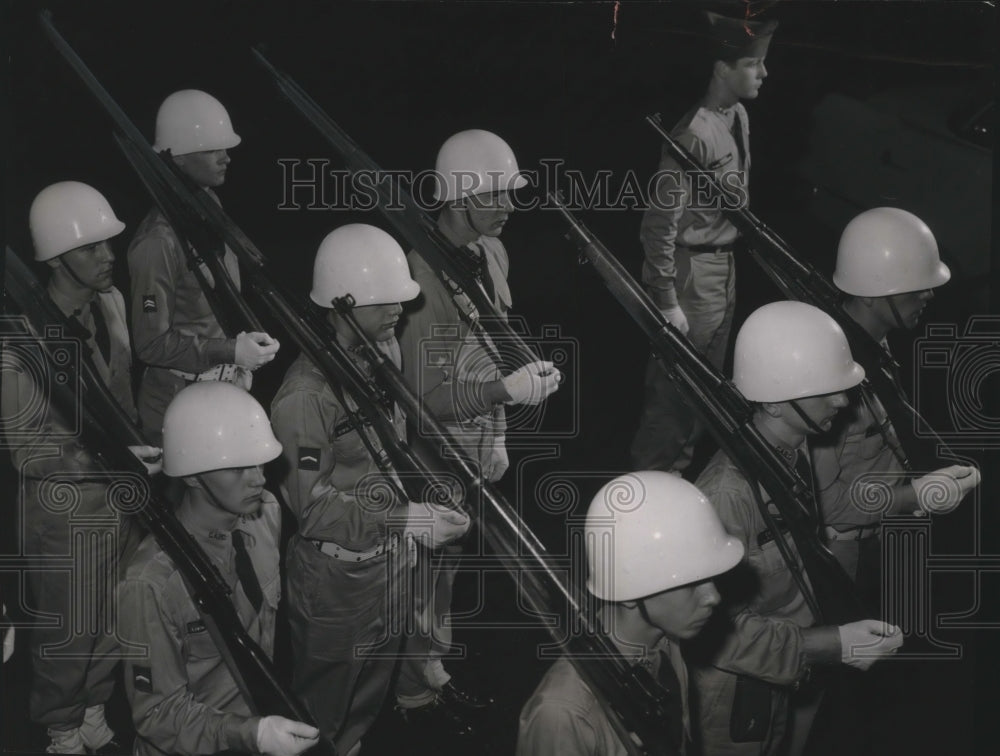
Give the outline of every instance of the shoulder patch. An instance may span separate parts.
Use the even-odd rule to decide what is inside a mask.
[[[320,469],[320,449],[309,447],[299,447],[298,452],[298,470],[317,471]]]
[[[153,690],[151,667],[134,666],[133,671],[133,683],[136,690],[152,694]]]
[[[142,298],[142,309],[144,313],[157,312],[156,294],[145,294]]]

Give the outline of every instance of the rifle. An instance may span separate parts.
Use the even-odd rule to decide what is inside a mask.
[[[118,403],[100,376],[88,355],[81,353],[79,379],[82,386],[82,397],[79,401],[69,382],[47,381],[51,401],[65,414],[72,416],[79,412],[85,444],[97,463],[109,474],[120,473],[135,486],[128,498],[140,521],[153,535],[182,575],[190,595],[252,710],[261,715],[276,714],[311,724],[311,719],[304,706],[282,683],[272,662],[246,631],[230,599],[231,591],[216,567],[176,517],[157,480],[150,477],[145,467],[128,449],[129,445],[144,445],[145,441],[139,429]],[[37,334],[63,333],[68,334],[75,331],[69,319],[60,311],[22,260],[8,247],[6,251],[6,288]],[[35,342],[52,366],[65,366],[65,355],[57,354],[52,341],[36,336]],[[335,756],[336,750],[332,742],[322,740],[311,752]]]
[[[205,233],[204,218],[185,216],[185,208],[172,200],[182,186],[192,191],[196,189],[191,181],[173,162],[169,150],[157,155],[138,129],[54,26],[51,12],[43,9],[39,15],[40,24],[49,40],[78,76],[115,124],[115,141],[131,163],[141,162],[147,169],[139,172],[141,180],[175,231],[190,268],[195,275],[220,325],[229,338],[234,338],[240,330],[260,331],[264,330],[251,309],[243,305],[240,299],[231,295],[238,290],[220,258],[221,241]],[[200,267],[203,263],[207,264],[216,286],[209,284]],[[227,303],[236,309],[227,310]]]
[[[843,295],[826,276],[809,263],[798,258],[786,242],[744,206],[735,207],[714,174],[704,169],[685,147],[677,142],[663,126],[658,113],[645,118],[662,139],[666,148],[685,173],[697,173],[704,180],[727,217],[749,241],[754,259],[788,298],[812,304],[830,315],[841,327],[849,341],[853,357],[865,368],[866,378],[861,387],[862,395],[870,405],[873,393],[879,399],[900,440],[899,445],[885,434],[886,440],[905,469],[911,469],[911,460],[922,470],[937,469],[939,456],[953,456],[941,439],[908,400],[904,390],[895,378],[898,366],[891,354],[845,311],[841,304]],[[916,432],[920,427],[923,437]]]
[[[444,465],[466,488],[467,498],[481,496],[489,512],[480,523],[486,537],[531,604],[538,612],[549,612],[564,600],[582,633],[563,638],[551,627],[553,637],[568,653],[586,681],[607,700],[611,717],[628,749],[635,749],[628,732],[639,735],[648,753],[671,754],[665,692],[644,668],[628,665],[606,635],[601,633],[548,561],[544,547],[511,506],[491,485],[483,481],[464,451],[412,393],[398,369],[389,360],[379,360],[377,349],[369,348],[366,355],[388,387],[388,393],[443,449]],[[332,386],[342,387],[351,394],[374,429],[393,463],[404,473],[404,483],[423,482],[422,491],[405,494],[411,500],[425,499],[426,488],[431,487],[438,502],[445,498],[440,492],[451,490],[414,455],[406,443],[398,437],[387,410],[387,396],[372,377],[367,376],[340,343],[334,330],[315,309],[298,304],[273,281],[264,256],[244,233],[205,192],[191,191],[180,183],[159,187],[171,194],[184,219],[198,219],[234,251],[246,273],[247,284],[302,349],[322,371]],[[132,166],[141,171],[155,170],[147,161],[136,161]],[[237,292],[225,291],[221,296],[239,298]]]
[[[336,122],[289,76],[272,65],[259,49],[254,48],[252,52],[257,62],[264,68],[279,91],[320,133],[328,143],[341,157],[352,174],[371,177],[379,197],[379,209],[383,215],[431,267],[454,297],[464,293],[471,300],[472,308],[463,312],[459,306],[460,315],[484,346],[496,364],[511,369],[538,359],[519,334],[511,328],[488,295],[477,270],[468,261],[468,251],[453,244],[443,235],[432,218],[417,204],[402,183],[390,172],[384,172]],[[514,363],[504,358],[485,336],[484,330],[514,352]]]
[[[864,617],[865,613],[854,584],[833,555],[819,540],[817,509],[810,488],[763,437],[752,422],[753,407],[732,383],[725,378],[660,312],[622,265],[592,233],[569,211],[558,194],[550,192],[547,197],[569,226],[568,237],[579,250],[583,262],[589,261],[612,294],[648,337],[655,355],[691,406],[697,411],[718,444],[751,481],[757,481],[772,498],[792,537],[802,562],[801,567],[788,548],[777,523],[762,500],[757,503],[777,545],[818,621],[823,624],[841,624]]]

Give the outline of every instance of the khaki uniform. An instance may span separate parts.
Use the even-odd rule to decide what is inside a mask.
[[[848,574],[857,584],[868,605],[876,611],[880,605],[881,587],[881,551],[880,527],[883,515],[895,513],[890,507],[892,493],[884,488],[899,488],[910,484],[910,475],[905,471],[883,434],[887,433],[894,444],[899,443],[878,399],[872,396],[875,416],[859,397],[836,417],[830,433],[810,443],[811,457],[816,476],[817,494],[828,539],[828,546]]]
[[[568,659],[562,657],[553,664],[521,711],[516,752],[517,756],[624,756],[629,753],[614,729],[597,698]],[[683,734],[677,753],[681,756],[689,752],[690,732],[688,682],[687,670],[677,644],[662,640],[648,660],[649,671],[656,677],[662,664],[671,664],[680,685]]]
[[[739,232],[724,215],[718,204],[692,189],[691,180],[663,148],[655,203],[644,214],[639,235],[645,255],[641,277],[655,305],[662,309],[680,305],[689,323],[688,340],[721,371],[728,346],[735,303],[735,265],[732,252]],[[693,413],[657,361],[651,357],[645,378],[645,403],[631,450],[633,469],[684,470],[690,463],[694,445],[702,430]],[[674,128],[671,134],[726,187],[748,194],[750,162],[748,116],[742,103],[724,112],[697,107],[687,113]],[[737,119],[742,151],[733,133]]]
[[[138,535],[133,522],[109,506],[109,483],[115,478],[98,466],[76,433],[76,422],[45,402],[45,389],[34,376],[31,364],[22,364],[12,352],[10,365],[5,367],[2,384],[2,413],[5,418],[40,417],[39,431],[29,439],[10,439],[12,461],[19,475],[20,502],[25,536],[24,549],[32,570],[28,575],[35,611],[60,618],[59,627],[34,627],[29,637],[33,663],[33,677],[29,707],[32,720],[61,731],[81,725],[86,708],[106,703],[112,691],[117,637],[105,621],[112,604],[119,557],[129,549]],[[123,410],[134,419],[136,412],[131,389],[131,354],[123,297],[117,289],[93,295],[109,331],[110,349],[107,361],[97,346],[90,301],[70,301],[59,291],[49,287],[49,296],[65,315],[75,318],[88,333],[80,345]],[[70,558],[75,562],[72,570],[52,570],[51,560]],[[34,365],[48,364],[39,349]]]
[[[420,284],[421,293],[415,302],[406,304],[400,332],[404,378],[474,461],[491,470],[490,460],[503,444],[506,422],[504,404],[489,406],[482,398],[482,385],[502,378],[501,372],[459,313],[473,307],[466,294],[455,297],[416,250],[407,256],[413,278]],[[430,629],[407,640],[407,655],[402,664],[396,694],[403,700],[426,702],[433,698],[433,690],[447,682],[448,676],[434,663],[450,651],[452,640],[450,609],[457,567],[453,559],[448,566],[435,565],[431,551],[419,550],[415,602],[419,616],[417,627]],[[505,248],[497,238],[483,236],[468,247],[481,250],[495,292],[494,305],[505,315],[513,303],[507,280],[509,262]],[[410,444],[430,468],[440,470],[444,467],[431,443],[410,432]],[[481,409],[481,413],[460,422],[456,415],[462,406]],[[445,548],[453,554],[461,551],[457,544]]]
[[[402,636],[400,625],[407,604],[408,554],[397,533],[390,533],[387,518],[407,514],[388,494],[383,475],[349,418],[340,399],[319,369],[303,354],[289,368],[271,406],[272,425],[290,469],[282,490],[298,524],[298,532],[290,541],[287,561],[288,601],[294,663],[294,686],[308,706],[324,736],[333,739],[340,753],[348,753],[374,722],[389,687]],[[398,366],[398,344],[393,340],[379,345]],[[401,439],[405,431],[405,417],[396,409],[395,424]],[[377,437],[369,426],[365,430],[377,450],[382,448]]]
[[[125,683],[137,735],[134,752],[137,756],[157,756],[161,754],[207,754],[230,750],[256,754],[256,736],[259,717],[254,716],[193,602],[178,567],[150,535],[143,541],[118,590],[120,613],[119,622],[123,637],[146,648],[144,657],[125,660]],[[186,500],[179,507],[177,517],[219,570],[232,592],[231,600],[247,633],[269,655],[273,652],[275,621],[281,586],[279,570],[280,508],[273,496],[265,491],[260,513],[253,517],[242,516],[234,529],[244,532],[244,541],[264,597],[259,611],[255,610],[237,577],[231,531],[210,530]]]
[[[839,637],[835,626],[806,636],[802,631],[815,625],[813,614],[769,531],[746,478],[722,450],[716,454],[695,483],[716,509],[726,531],[744,544],[746,557],[719,585],[732,622],[707,626],[697,641],[699,648],[708,651],[708,665],[696,668],[693,675],[699,703],[701,746],[706,754],[778,754],[787,736],[793,754],[803,745],[818,703],[817,697],[793,696],[793,689],[807,678],[813,665],[840,663]],[[755,712],[743,718],[746,725],[756,716],[752,734],[742,741],[733,737],[733,721],[740,719],[740,712]],[[799,555],[790,534],[782,534],[796,559]],[[769,502],[769,496],[761,489],[762,500]],[[737,680],[742,675],[750,680]]]
[[[227,338],[216,318],[195,274],[190,268],[176,233],[160,210],[154,207],[140,224],[127,252],[132,289],[132,325],[136,354],[146,365],[139,390],[138,409],[144,433],[151,443],[161,445],[163,416],[172,398],[197,375],[221,364],[232,364],[235,357],[235,339]],[[223,263],[238,290],[240,283],[238,263],[234,253],[227,248],[223,257]],[[209,282],[215,283],[208,268],[202,263],[201,272]],[[213,198],[218,199],[214,193],[206,189]]]

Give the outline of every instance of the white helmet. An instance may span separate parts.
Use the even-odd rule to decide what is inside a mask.
[[[502,138],[489,131],[473,129],[460,132],[449,138],[440,148],[436,162],[437,184],[435,190],[435,200],[450,202],[466,196],[516,190],[526,185],[527,181],[519,172],[517,161],[511,148]]]
[[[230,149],[240,144],[241,139],[233,130],[230,118],[224,106],[214,97],[202,91],[190,89],[176,92],[168,96],[161,105],[157,114],[154,150],[158,152],[169,149],[174,156],[198,152]]]
[[[729,570],[743,558],[743,544],[727,533],[711,504],[694,485],[674,475],[659,471],[642,471],[619,476],[603,486],[593,499],[587,513],[585,531],[588,572],[587,588],[596,598],[618,602],[638,599],[715,576]]]
[[[282,447],[273,434],[268,417],[261,405],[246,391],[227,382],[206,381],[194,383],[181,390],[169,404],[163,419],[163,472],[169,477],[179,477],[223,469],[261,465],[274,459],[281,453]]]
[[[90,185],[74,181],[65,181],[53,184],[42,190],[35,198],[30,208],[29,223],[35,251],[35,260],[42,261],[50,260],[76,248],[98,243],[120,234],[126,227],[116,216],[105,197]]]
[[[828,315],[812,305],[793,301],[779,301],[761,307],[749,316],[737,335],[734,358],[734,384],[748,400],[759,402],[779,402],[843,391],[858,385],[865,377],[864,368],[854,361],[846,338],[840,326]]]
[[[864,297],[879,297],[934,288],[947,282],[951,276],[949,268],[940,259],[938,247],[934,235],[923,221],[911,213],[897,208],[881,207],[866,211],[855,217],[845,228],[839,242],[836,268],[833,277],[835,285],[847,294]]]
[[[414,299],[420,291],[419,284],[411,278],[403,250],[391,235],[376,227],[365,224],[348,224],[329,233],[320,244],[314,263],[313,284],[310,298],[321,307],[333,308],[333,300],[351,294],[357,306],[397,303]]]

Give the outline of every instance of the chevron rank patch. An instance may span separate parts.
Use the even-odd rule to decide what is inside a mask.
[[[156,294],[145,294],[142,298],[142,309],[144,313],[148,313],[157,312]]]
[[[136,690],[149,693],[152,693],[153,689],[152,682],[151,667],[134,666],[134,686]]]
[[[318,471],[320,462],[320,448],[299,447],[298,454],[298,469],[310,471]]]

